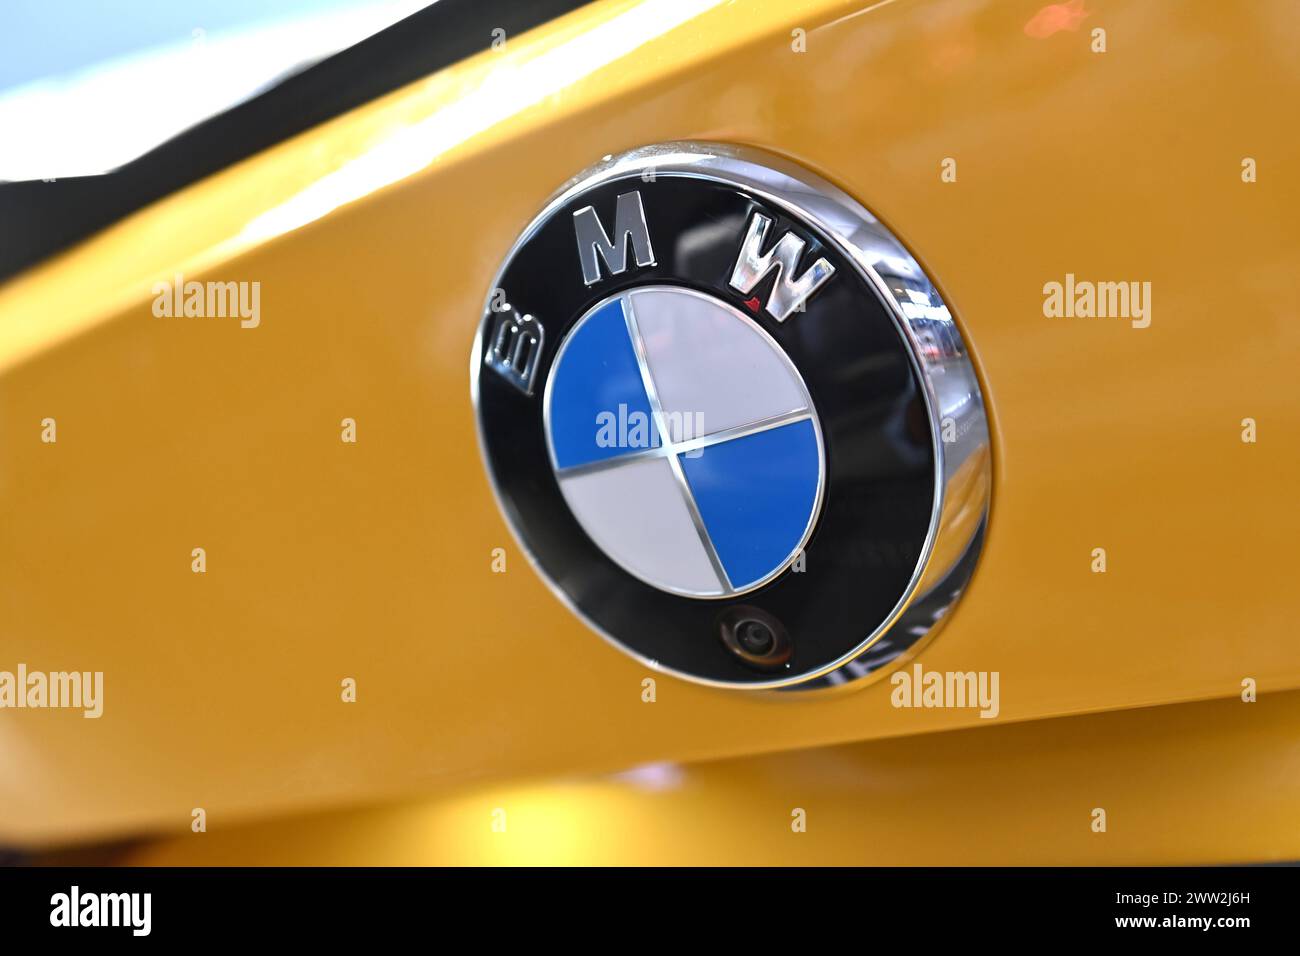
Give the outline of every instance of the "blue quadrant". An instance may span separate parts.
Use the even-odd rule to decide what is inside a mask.
[[[609,448],[599,444],[601,414],[608,414],[616,422],[643,422],[647,443],[656,442],[650,407],[620,302],[615,300],[594,312],[571,333],[559,362],[551,374],[550,436],[558,468],[565,468],[607,459],[639,449],[624,442],[607,443]],[[623,436],[637,436],[635,428],[623,427]],[[603,437],[608,438],[612,431],[607,428]],[[617,425],[612,432],[618,437]]]
[[[706,447],[698,458],[678,456],[709,536],[733,587],[741,589],[763,578],[780,565],[800,543],[816,503],[820,466],[817,435],[811,421],[805,420]]]

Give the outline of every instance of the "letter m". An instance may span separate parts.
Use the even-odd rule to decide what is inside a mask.
[[[772,219],[755,212],[752,217],[730,280],[730,286],[746,296],[772,269],[778,272],[765,308],[779,322],[784,322],[795,309],[802,310],[803,303],[834,274],[834,267],[824,258],[819,258],[799,277],[795,278],[797,266],[805,248],[805,241],[788,231],[763,255],[762,250],[772,224]]]
[[[602,279],[598,256],[603,259],[611,275],[621,274],[627,267],[627,241],[631,241],[637,266],[642,267],[656,265],[648,231],[642,200],[638,190],[617,196],[613,242],[606,233],[593,208],[589,205],[573,213],[580,260],[585,284],[589,286]]]

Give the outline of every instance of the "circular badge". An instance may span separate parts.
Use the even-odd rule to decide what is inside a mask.
[[[869,675],[931,634],[972,573],[988,512],[989,446],[983,401],[967,350],[942,299],[909,252],[860,205],[815,175],[756,151],[701,144],[666,144],[608,159],[564,188],[517,240],[490,291],[472,357],[472,385],[483,454],[503,511],[536,567],[569,606],[601,634],[650,665],[702,683],[755,688],[822,687]]]
[[[655,284],[626,290],[593,306],[568,332],[549,373],[542,405],[551,458],[561,492],[580,525],[607,556],[637,578],[667,592],[696,597],[729,597],[750,591],[773,579],[796,558],[814,525],[823,485],[823,445],[810,394],[795,366],[760,325],[727,302],[689,288]]]

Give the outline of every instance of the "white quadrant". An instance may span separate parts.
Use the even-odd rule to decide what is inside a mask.
[[[646,357],[674,441],[699,436],[808,408],[811,403],[801,379],[764,331],[740,311],[716,299],[681,288],[660,286],[633,290],[628,294],[645,347]]]
[[[682,490],[666,457],[632,460],[592,472],[559,476],[560,488],[571,510],[588,535],[610,558],[637,577],[674,591],[713,596],[723,594],[723,587],[712,566],[687,505]]]

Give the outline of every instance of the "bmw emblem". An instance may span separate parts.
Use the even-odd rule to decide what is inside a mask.
[[[970,354],[938,290],[909,251],[865,207],[813,173],[755,149],[675,142],[608,158],[564,187],[516,241],[489,292],[470,363],[481,449],[501,507],[532,562],[564,602],[602,636],[655,669],[708,685],[757,689],[824,688],[867,677],[915,652],[955,603],[974,570],[987,521],[991,458],[984,402]]]

